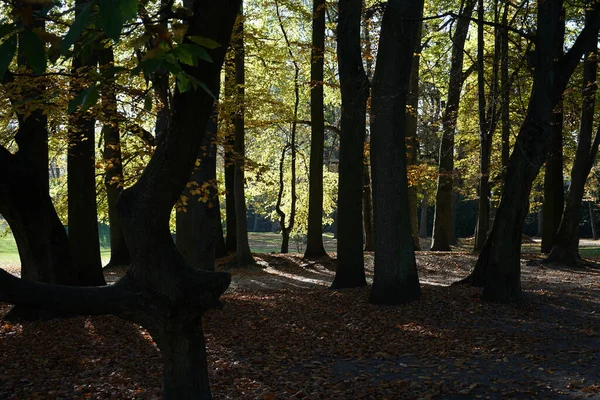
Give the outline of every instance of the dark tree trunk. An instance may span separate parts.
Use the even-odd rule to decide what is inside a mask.
[[[215,258],[221,258],[226,256],[227,252],[222,223],[220,204],[220,200],[218,196],[216,202],[217,210],[216,232],[215,253]]]
[[[419,234],[420,238],[427,238],[428,236],[427,228],[428,206],[429,208],[428,199],[428,195],[427,191],[424,191],[423,196],[421,203],[421,212],[419,230]]]
[[[366,107],[369,94],[369,83],[362,62],[360,29],[362,5],[362,0],[340,0],[337,33],[338,46],[337,46],[342,105],[340,144],[338,214],[337,263],[335,278],[331,287],[335,289],[366,286],[363,251],[362,218],[362,204],[363,188],[355,183],[364,180],[364,145],[366,125]]]
[[[69,130],[69,146],[67,156],[68,208],[68,230],[70,247],[79,283],[83,285],[96,286],[105,284],[100,253],[97,214],[95,171],[95,119],[85,112],[76,111],[71,115]],[[78,75],[78,81],[90,71],[95,70],[97,61],[94,54],[84,59],[85,54],[81,50],[81,44],[76,42],[72,68],[74,74]],[[76,0],[76,14],[88,1],[86,0]],[[84,88],[78,82],[74,81],[73,90],[76,94]]]
[[[423,1],[406,2],[399,0],[389,0],[383,18],[375,73],[373,81],[372,98],[372,144],[371,153],[373,180],[374,219],[375,235],[375,262],[374,281],[369,300],[373,304],[399,304],[418,299],[421,292],[417,273],[409,214],[407,173],[406,164],[405,123],[406,105],[409,89],[410,70],[417,37],[419,21],[423,6]]]
[[[244,18],[243,9],[241,5],[236,28],[235,39],[233,43],[233,47],[235,52],[235,79],[237,86],[237,99],[236,103],[238,108],[234,120],[235,135],[234,150],[236,155],[234,175],[234,188],[235,204],[236,226],[236,249],[235,262],[237,266],[244,266],[253,264],[255,262],[250,249],[248,237],[248,228],[245,197],[245,110],[245,81]]]
[[[420,43],[422,35],[422,22],[418,25],[417,40],[417,46],[414,52],[412,62],[407,105],[408,110],[406,114],[406,125],[405,132],[407,151],[407,166],[416,166],[418,162],[417,158],[418,152],[417,124],[419,93],[419,70],[421,47]],[[417,206],[417,187],[413,184],[409,184],[408,190],[410,218],[413,242],[415,250],[420,250],[419,233]]]
[[[318,258],[326,255],[323,243],[322,228],[323,202],[323,171],[324,149],[324,107],[323,102],[324,98],[323,83],[325,28],[325,18],[326,4],[325,0],[313,0],[312,46],[311,55],[311,99],[310,103],[311,117],[311,142],[309,188],[309,207],[306,250],[304,254],[304,258]]]
[[[237,228],[236,207],[234,183],[236,155],[234,151],[235,143],[235,128],[232,130],[227,130],[224,147],[224,172],[226,195],[226,236],[225,240],[226,246],[227,253],[235,253],[237,249]],[[226,63],[225,80],[225,96],[231,98],[235,97],[235,70],[234,57],[229,56]],[[235,120],[235,112],[232,112],[230,119]]]
[[[510,100],[511,84],[509,78],[509,40],[508,29],[502,29],[500,33],[501,37],[501,63],[500,67],[501,101],[501,154],[502,176],[502,182],[506,182],[506,172],[508,167],[510,152]],[[509,3],[507,2],[504,6],[502,17],[502,26],[508,26],[508,15]]]
[[[439,171],[435,204],[434,225],[431,250],[436,251],[450,251],[451,206],[452,202],[454,162],[454,137],[456,129],[461,92],[465,77],[463,71],[464,47],[470,23],[470,17],[474,10],[475,0],[465,0],[462,5],[460,16],[457,20],[456,30],[453,39],[453,44],[448,97],[442,120],[442,136],[439,154]]]
[[[188,204],[179,206],[176,215],[176,243],[179,250],[186,260],[188,264],[195,268],[211,271],[215,271],[215,253],[217,226],[220,222],[218,212],[218,203],[216,179],[216,142],[218,113],[215,106],[212,118],[208,122],[203,142],[199,152],[197,160],[187,185],[182,194],[182,198]]]
[[[552,113],[551,118],[550,127],[549,150],[546,159],[546,165],[544,179],[544,192],[542,206],[543,219],[542,232],[541,253],[549,254],[556,241],[557,233],[560,224],[564,206],[563,154],[563,103],[562,96]],[[556,44],[556,53],[562,55],[564,40],[564,8],[561,23],[561,27],[563,40],[559,40]]]
[[[176,91],[173,100],[173,117],[151,160],[135,185],[123,191],[117,204],[132,262],[126,276],[114,285],[99,287],[68,287],[36,283],[16,278],[4,271],[0,272],[0,300],[8,302],[57,310],[76,315],[114,314],[133,320],[147,328],[160,348],[164,363],[163,399],[211,399],[201,322],[203,312],[219,305],[219,298],[229,284],[229,274],[196,270],[187,265],[172,240],[169,228],[171,210],[187,182],[204,136],[203,129],[210,115],[213,99],[202,88],[182,92]],[[192,15],[189,19],[188,35],[205,37],[224,45],[209,51],[213,63],[201,62],[196,66],[183,66],[187,73],[206,84],[212,93],[218,93],[220,71],[226,47],[240,2],[227,0],[218,2],[194,2]]]
[[[578,249],[579,243],[579,226],[583,197],[587,178],[595,161],[600,141],[600,130],[596,132],[595,136],[592,142],[595,102],[597,87],[597,70],[598,58],[596,45],[593,50],[586,54],[584,62],[582,93],[582,108],[577,147],[575,159],[571,173],[571,178],[562,219],[556,235],[555,242],[548,257],[545,261],[574,267],[582,262]]]
[[[363,165],[363,197],[362,201],[363,211],[363,225],[365,236],[364,251],[374,251],[373,212],[372,204],[371,175],[369,171],[369,165]]]
[[[99,55],[99,63],[108,80],[102,89],[102,108],[106,118],[102,130],[102,134],[104,142],[103,157],[105,169],[105,185],[107,197],[110,232],[111,259],[107,266],[118,266],[129,265],[130,261],[129,254],[116,208],[117,199],[123,189],[123,180],[122,159],[120,143],[120,131],[115,117],[117,113],[117,102],[114,88],[115,80],[114,73],[110,72],[114,62],[114,56],[112,47],[103,50]]]
[[[533,182],[543,164],[548,146],[549,127],[551,114],[565,88],[568,81],[584,52],[592,46],[600,28],[599,5],[593,7],[593,17],[589,20],[569,52],[555,62],[555,42],[559,39],[562,1],[547,1],[538,5],[538,38],[552,38],[557,40],[539,40],[534,59],[534,83],[527,113],[510,159],[505,187],[493,227],[479,257],[474,271],[463,281],[484,287],[482,298],[487,301],[502,302],[511,302],[520,300],[522,296],[520,277],[520,255],[523,224],[529,208],[529,196]]]
[[[593,202],[589,201],[588,204],[589,215],[590,221],[590,226],[593,240],[597,240],[598,239],[598,235],[596,230],[595,217],[593,209]]]

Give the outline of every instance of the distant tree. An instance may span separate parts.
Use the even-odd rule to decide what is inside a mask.
[[[405,118],[411,66],[424,1],[389,0],[386,6],[383,17],[375,73],[372,86],[372,121],[371,154],[373,181],[374,222],[375,238],[375,262],[374,281],[369,300],[375,304],[401,304],[420,298],[420,287],[417,273],[409,214],[405,134]]]

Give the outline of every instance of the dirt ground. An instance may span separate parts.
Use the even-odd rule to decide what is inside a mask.
[[[522,265],[525,302],[516,306],[481,304],[478,289],[449,285],[467,275],[477,258],[469,252],[416,253],[422,290],[422,300],[401,307],[376,307],[368,304],[368,288],[334,291],[327,289],[334,277],[335,261],[329,258],[310,262],[302,260],[300,254],[256,254],[258,266],[244,269],[228,269],[225,259],[219,267],[232,273],[232,285],[223,297],[224,308],[207,314],[204,321],[212,389],[215,399],[415,399],[600,398],[600,270],[593,267],[575,270],[526,265],[538,255],[524,255]],[[159,399],[161,367],[159,352],[144,328],[113,317],[78,318],[66,320],[12,324],[0,320],[0,399]],[[373,254],[366,253],[367,278],[372,279]],[[113,281],[124,271],[109,271],[106,279]]]

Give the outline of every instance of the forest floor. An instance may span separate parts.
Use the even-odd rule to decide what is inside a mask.
[[[423,297],[417,302],[397,307],[378,307],[368,304],[368,288],[329,291],[336,263],[330,259],[307,262],[298,254],[255,254],[259,265],[245,269],[228,269],[225,259],[219,268],[232,273],[232,285],[222,298],[224,309],[208,312],[204,320],[212,388],[215,399],[417,399],[600,398],[600,270],[593,266],[575,270],[543,267],[526,261],[540,259],[538,254],[523,254],[522,273],[525,302],[520,305],[481,304],[478,289],[448,285],[469,274],[477,256],[461,250],[450,253],[416,252]],[[159,352],[144,328],[114,317],[84,317],[46,322],[9,323],[0,320],[0,399],[159,399],[162,367]],[[367,275],[372,278],[374,257],[366,252]],[[114,281],[123,271],[107,271],[107,280]],[[2,305],[0,311],[7,311],[9,306]]]

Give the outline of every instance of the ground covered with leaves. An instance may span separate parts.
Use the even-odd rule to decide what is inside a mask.
[[[478,289],[448,285],[468,274],[476,259],[469,253],[441,253],[419,252],[417,256],[423,292],[421,301],[398,307],[378,307],[368,304],[368,288],[334,291],[326,288],[333,278],[335,263],[328,259],[310,262],[301,260],[300,255],[257,255],[258,267],[231,271],[234,283],[223,297],[224,308],[207,314],[204,321],[213,394],[216,399],[401,399],[433,398],[456,399],[487,398],[600,398],[600,270],[593,267],[576,270],[549,268],[523,261],[523,285],[527,300],[519,306],[481,304]],[[162,367],[159,353],[151,338],[141,327],[114,317],[79,318],[46,322],[0,323],[0,399],[154,399],[160,397]],[[367,271],[372,275],[372,256],[367,256]],[[110,280],[118,276],[113,270]]]

